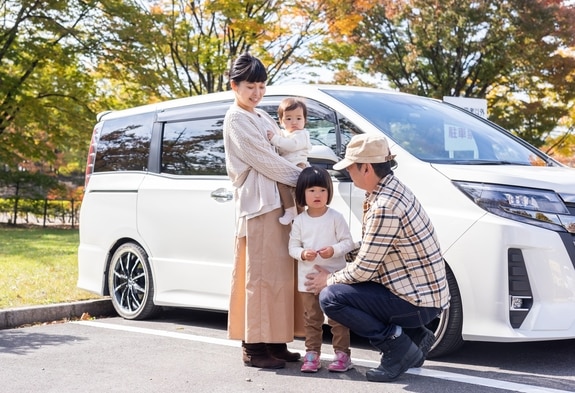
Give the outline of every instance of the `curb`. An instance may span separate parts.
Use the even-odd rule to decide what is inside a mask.
[[[0,329],[10,329],[32,324],[51,322],[68,319],[76,319],[81,317],[85,313],[92,317],[100,317],[117,315],[110,298],[99,299],[59,304],[7,309],[0,310]]]

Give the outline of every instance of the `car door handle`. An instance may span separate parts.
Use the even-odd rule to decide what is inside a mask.
[[[219,188],[211,193],[211,197],[215,200],[219,202],[225,202],[233,200],[233,193],[230,191],[224,188]]]

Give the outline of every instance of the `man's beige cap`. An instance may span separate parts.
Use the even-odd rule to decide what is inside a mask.
[[[382,134],[375,133],[373,134],[359,134],[352,137],[346,148],[345,158],[337,163],[332,167],[336,170],[341,170],[346,168],[355,163],[381,163],[393,160],[396,156],[391,154],[386,137]]]

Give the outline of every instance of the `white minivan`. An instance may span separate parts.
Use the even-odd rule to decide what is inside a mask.
[[[385,133],[396,156],[395,174],[413,190],[434,222],[448,269],[448,279],[452,297],[450,308],[429,326],[439,338],[429,355],[434,358],[457,350],[465,340],[511,342],[575,338],[575,169],[567,168],[535,148],[492,123],[455,106],[436,100],[378,89],[316,85],[270,86],[260,106],[275,117],[278,103],[287,96],[305,97],[308,107],[307,126],[314,144],[309,163],[327,168],[333,176],[335,193],[331,206],[346,215],[355,240],[360,240],[363,191],[355,188],[345,172],[334,171],[332,165],[343,157],[348,140],[357,133]],[[163,306],[227,311],[234,246],[234,206],[231,183],[226,175],[222,130],[224,114],[234,99],[231,91],[192,97],[100,114],[93,133],[87,166],[85,195],[81,206],[78,287],[102,295],[110,295],[117,314],[128,319],[144,319],[153,315]]]

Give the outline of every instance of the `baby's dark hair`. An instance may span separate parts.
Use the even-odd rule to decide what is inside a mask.
[[[302,108],[304,117],[307,121],[307,106],[303,100],[299,98],[293,97],[284,98],[280,103],[278,107],[278,118],[280,121],[283,117],[285,111],[292,111],[298,108]]]
[[[328,197],[327,204],[331,203],[333,195],[333,184],[330,175],[326,169],[319,167],[311,166],[303,169],[298,178],[295,193],[295,200],[298,206],[306,206],[305,190],[312,187],[320,187],[328,189]]]
[[[261,61],[247,52],[245,52],[238,57],[234,62],[229,72],[229,79],[238,84],[243,81],[246,81],[250,83],[259,82],[265,82],[267,79],[267,73],[266,69]]]

